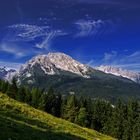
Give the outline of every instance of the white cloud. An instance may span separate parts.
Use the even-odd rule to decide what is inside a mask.
[[[80,37],[93,36],[100,36],[102,35],[111,33],[116,30],[117,26],[117,24],[113,22],[119,22],[117,21],[112,22],[114,21],[108,20],[105,21],[101,20],[78,20],[75,24],[77,25],[78,33],[77,31],[76,37]]]
[[[41,26],[25,24],[15,24],[17,25],[12,25],[7,28],[11,30],[10,31],[8,35],[4,41],[6,40],[14,42],[18,41],[22,41],[27,42],[34,41],[35,45],[36,48],[43,49],[48,49],[49,45],[50,45],[52,40],[58,36],[62,36],[67,34],[60,30],[57,30],[50,28],[52,27],[46,26]]]
[[[27,41],[32,41],[38,37],[41,37],[46,35],[49,31],[50,27],[48,26],[39,26],[35,25],[23,24],[15,24],[17,25],[12,25],[7,28],[10,30],[10,34],[9,35],[13,34],[11,35],[13,35],[12,40],[19,41],[17,40],[22,41],[20,40]],[[7,38],[10,39],[12,38]]]
[[[103,24],[105,23],[101,20],[96,20],[98,21],[92,20],[80,20],[75,23],[76,24],[79,31],[76,35],[77,37],[81,37],[90,36],[97,33],[100,28],[101,28],[102,24]]]
[[[16,69],[21,68],[19,67],[23,64],[21,63],[10,62],[4,61],[0,61],[0,67],[5,67],[9,69]]]
[[[36,47],[41,49],[46,48],[44,49],[49,49],[49,47],[51,43],[51,42],[55,37],[65,35],[65,33],[64,33],[60,30],[55,30],[57,31],[52,31],[46,35],[45,39],[39,44],[36,44]]]
[[[5,52],[3,53],[11,54],[17,59],[28,56],[33,55],[40,54],[51,50],[51,48],[50,46],[52,42],[52,40],[59,36],[63,36],[67,34],[62,31],[57,29],[52,29],[52,27],[46,26],[42,26],[27,24],[16,24],[7,27],[6,35],[3,37],[0,43],[0,52]],[[29,48],[24,48],[27,47]]]
[[[0,51],[7,52],[5,53],[13,54],[16,58],[20,58],[26,56],[26,52],[22,50],[20,50],[20,48],[18,46],[11,44],[2,43],[0,46]]]

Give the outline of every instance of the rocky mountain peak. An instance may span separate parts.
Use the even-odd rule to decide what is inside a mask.
[[[24,65],[23,65],[19,71],[20,75],[21,73],[25,73],[25,71],[29,73],[34,66],[39,67],[43,70],[45,74],[54,75],[54,74],[58,74],[59,72],[59,70],[61,70],[69,72],[80,75],[80,76],[87,77],[86,74],[87,70],[88,72],[88,67],[86,65],[82,64],[75,60],[71,57],[63,53],[59,53],[60,52],[56,53],[49,53],[46,55],[38,55],[34,57],[30,60]],[[28,75],[30,74],[25,74]]]
[[[49,53],[47,56],[52,63],[58,68],[66,71],[71,71],[69,72],[75,73],[80,75],[84,75],[88,70],[88,67],[86,65],[82,64],[75,60],[71,57],[63,53]]]

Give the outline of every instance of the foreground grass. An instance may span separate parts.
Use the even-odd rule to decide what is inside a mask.
[[[88,128],[83,128],[77,125],[71,123],[67,121],[54,117],[53,116],[41,111],[35,109],[26,104],[21,103],[12,99],[5,95],[1,93],[0,94],[0,140],[114,140],[114,139],[108,136],[103,135],[93,130],[87,129]]]

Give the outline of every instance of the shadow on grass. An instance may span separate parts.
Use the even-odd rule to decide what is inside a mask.
[[[51,127],[46,124],[47,122],[47,120],[45,124],[44,122],[43,122],[33,118],[28,117],[23,114],[16,114],[16,112],[11,112],[13,111],[9,112],[11,111],[5,112],[6,111],[1,111],[2,115],[13,119],[16,120],[24,122],[30,125],[34,125],[43,129],[50,129],[48,130],[53,129]]]
[[[43,127],[36,127],[39,125],[35,125],[35,121],[33,126],[29,126],[31,125],[23,121],[18,121],[14,118],[6,118],[8,117],[6,114],[6,116],[0,112],[0,140],[86,140],[82,138],[77,136],[66,133],[61,133],[52,131],[47,128],[47,129]],[[38,123],[37,121],[36,123]]]

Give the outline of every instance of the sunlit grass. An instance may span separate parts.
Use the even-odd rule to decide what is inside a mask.
[[[21,139],[24,140],[113,140],[113,138],[103,135],[93,130],[92,130],[85,128],[79,126],[64,120],[54,117],[51,115],[41,111],[35,109],[26,104],[21,103],[16,101],[1,93],[0,94],[0,140],[7,140],[5,139],[17,140]]]

